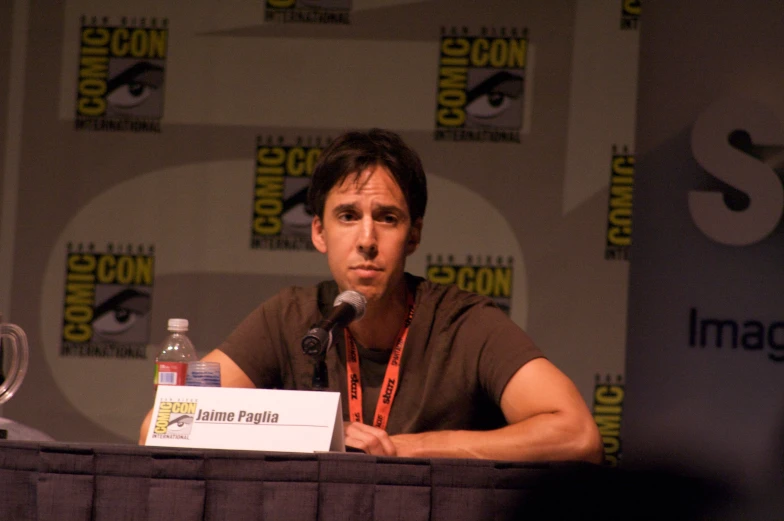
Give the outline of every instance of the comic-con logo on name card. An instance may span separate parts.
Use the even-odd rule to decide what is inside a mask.
[[[63,308],[62,338],[60,357],[89,357],[146,359],[146,346],[150,343],[151,302],[153,289],[154,249],[150,246],[119,245],[108,244],[104,252],[97,252],[93,245],[69,244],[65,262],[66,275]]]
[[[528,42],[527,29],[484,28],[477,34],[470,33],[466,27],[461,30],[442,28],[440,42],[438,73],[435,140],[465,141],[520,142],[520,133],[522,128]]]
[[[160,403],[154,423],[152,435],[153,438],[172,439],[189,439],[197,409],[198,401],[173,401],[163,399]]]
[[[317,137],[300,138],[288,141],[281,137],[257,137],[252,220],[251,221],[251,248],[269,250],[310,251],[314,250],[311,238],[311,227],[312,215],[306,210],[306,195],[317,159],[328,142],[327,138]]]
[[[634,170],[635,160],[634,155],[629,154],[628,149],[625,145],[620,152],[617,147],[613,145],[611,162],[605,252],[605,260],[628,260],[632,237],[632,217]]]
[[[474,256],[468,254],[463,263],[456,262],[454,256],[427,255],[426,277],[429,281],[442,284],[455,284],[461,289],[489,297],[509,316],[511,308],[512,292],[513,257]]]
[[[352,0],[265,0],[265,21],[279,23],[302,23],[325,24],[349,24],[352,5]]]
[[[604,447],[604,464],[611,467],[617,467],[621,458],[621,426],[625,393],[622,375],[616,375],[614,379],[608,374],[604,379],[598,374],[595,379],[593,406],[593,417],[599,429]]]
[[[620,30],[638,30],[641,11],[641,0],[621,0]]]
[[[80,33],[75,128],[79,130],[148,132],[159,132],[164,102],[164,82],[166,66],[168,37],[168,23],[166,19],[124,17],[114,25],[108,17],[82,17]]]

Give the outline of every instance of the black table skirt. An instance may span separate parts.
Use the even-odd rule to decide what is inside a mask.
[[[630,486],[635,481],[615,470],[582,463],[518,463],[460,459],[424,459],[375,457],[362,454],[305,454],[153,448],[130,445],[97,445],[8,441],[0,443],[0,520],[26,521],[149,520],[182,521],[211,520],[325,520],[401,520],[420,521],[559,519],[651,519],[659,513],[661,503],[650,490]],[[680,518],[670,510],[666,519]]]

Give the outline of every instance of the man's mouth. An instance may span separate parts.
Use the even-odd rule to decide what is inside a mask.
[[[356,265],[358,266],[354,266],[350,269],[361,270],[382,271],[380,267],[373,265]]]
[[[377,273],[383,271],[380,267],[373,265],[358,265],[351,267],[351,270],[356,272],[361,276],[373,276]]]

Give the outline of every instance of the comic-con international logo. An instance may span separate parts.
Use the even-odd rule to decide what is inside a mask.
[[[455,261],[453,256],[427,255],[426,279],[432,282],[443,284],[455,284],[461,289],[489,297],[509,316],[511,308],[513,260],[512,256],[506,259],[500,257],[467,255],[464,263],[459,263]]]
[[[625,30],[634,30],[638,29],[641,10],[641,0],[621,0],[621,8],[620,29]]]
[[[634,171],[635,160],[634,156],[628,153],[627,147],[623,147],[620,153],[617,147],[613,146],[610,173],[610,181],[606,237],[605,252],[605,259],[610,260],[615,259],[628,260],[631,243],[632,227],[632,214]]]
[[[194,422],[194,418],[197,410],[197,401],[168,401],[164,399],[160,403],[155,420],[152,436],[153,438],[174,439],[188,439]]]
[[[472,35],[454,29],[450,30],[443,28],[440,44],[436,115],[436,128],[434,135],[436,140],[512,142],[519,142],[523,119],[523,105],[528,41],[527,30],[509,29],[483,29],[480,34]]]
[[[289,144],[281,137],[258,137],[256,151],[255,180],[251,229],[251,248],[270,250],[314,250],[311,239],[311,226],[312,216],[306,211],[306,196],[315,164],[328,139],[318,137],[300,138]]]
[[[352,0],[265,0],[265,22],[289,23],[342,24],[349,24],[352,5]]]
[[[66,272],[61,349],[60,356],[146,359],[146,347],[150,341],[150,315],[153,286],[154,255],[152,247],[108,245],[105,252],[96,252],[92,245],[86,246],[69,244],[65,265]]]
[[[145,132],[160,132],[160,122],[163,114],[164,86],[168,37],[167,19],[123,18],[119,25],[109,25],[109,18],[82,17],[80,35],[79,68],[77,91],[75,129]]]
[[[617,374],[614,380],[608,375],[603,379],[598,374],[595,379],[593,406],[593,415],[601,436],[604,448],[604,464],[613,467],[617,466],[622,455],[621,438],[621,426],[625,393],[622,376]]]

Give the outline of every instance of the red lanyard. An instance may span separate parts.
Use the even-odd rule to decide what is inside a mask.
[[[407,292],[407,303],[409,310],[408,315],[398,335],[388,363],[384,379],[379,392],[379,398],[376,408],[373,425],[385,430],[392,404],[394,400],[399,380],[400,362],[414,312],[414,299],[412,294]],[[347,351],[347,373],[349,408],[350,421],[363,423],[362,393],[358,350],[351,334],[347,327],[344,331]]]

